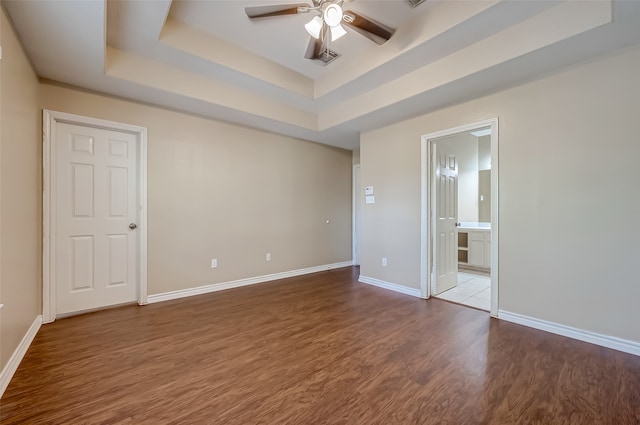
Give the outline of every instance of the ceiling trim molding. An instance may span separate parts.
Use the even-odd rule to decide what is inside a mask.
[[[592,2],[564,2],[542,13],[468,47],[452,54],[359,96],[355,96],[339,105],[321,111],[319,115],[319,130],[333,127],[424,93],[435,90],[504,63],[612,22],[611,0]],[[539,28],[547,28],[538,37],[531,37],[531,33],[540,33]],[[564,25],[555,25],[560,21]],[[576,13],[579,7],[580,13]]]
[[[212,36],[200,30],[193,28],[168,16],[160,35],[158,42],[166,46],[186,52],[190,54],[272,84],[289,91],[306,97],[313,98],[314,88],[313,80],[299,73],[265,58],[259,56],[237,46]]]
[[[107,76],[201,101],[252,114],[269,119],[283,122],[310,130],[317,130],[317,114],[289,106],[265,96],[259,95],[252,91],[218,81],[153,60],[134,54],[107,46],[107,66],[104,71]]]

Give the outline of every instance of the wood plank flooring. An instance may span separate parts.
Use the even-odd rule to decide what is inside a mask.
[[[129,306],[63,319],[42,327],[0,403],[0,424],[15,424],[379,424],[616,424],[640,424],[640,358],[490,318],[487,313],[435,299],[427,301],[358,283],[356,268],[346,268],[142,307]]]

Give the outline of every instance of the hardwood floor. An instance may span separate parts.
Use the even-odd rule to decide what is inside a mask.
[[[1,401],[0,424],[17,424],[425,424],[640,424],[640,358],[608,349],[489,318],[487,313],[435,299],[427,301],[358,283],[356,268],[347,268],[141,307],[129,306],[63,319],[42,327]]]

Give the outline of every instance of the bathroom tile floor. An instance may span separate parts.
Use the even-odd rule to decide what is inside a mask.
[[[487,274],[475,274],[469,271],[458,272],[458,285],[455,287],[435,296],[438,298],[450,301],[488,311],[490,310],[490,303],[491,291],[490,286],[491,280]]]

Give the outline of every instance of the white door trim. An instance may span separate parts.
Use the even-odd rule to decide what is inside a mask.
[[[480,128],[490,126],[492,131],[491,136],[491,188],[492,192],[491,201],[491,297],[490,314],[494,317],[498,317],[498,301],[499,255],[498,244],[499,239],[498,231],[499,227],[498,200],[499,196],[498,187],[499,166],[498,161],[498,117],[436,132],[421,136],[421,297],[428,299],[431,295],[431,281],[432,257],[430,242],[432,238],[432,233],[429,214],[431,210],[430,188],[432,184],[432,171],[430,142],[445,137],[464,132],[468,132]]]
[[[358,202],[358,195],[360,190],[361,189],[357,187],[356,176],[360,171],[360,164],[354,164],[352,172],[352,264],[357,265],[359,261],[360,247],[357,243],[358,241],[358,232],[359,228],[356,226],[357,222],[357,217],[356,213],[359,207]]]
[[[63,123],[131,133],[137,136],[138,146],[138,191],[140,203],[139,218],[140,241],[139,245],[138,266],[139,271],[137,293],[138,303],[142,305],[147,304],[147,128],[49,110],[43,110],[43,277],[42,293],[43,305],[43,323],[49,323],[56,319],[55,243],[55,225],[56,197],[56,163],[51,161],[52,151],[56,138],[56,129],[57,123]]]

